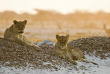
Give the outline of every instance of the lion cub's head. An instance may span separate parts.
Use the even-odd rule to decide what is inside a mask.
[[[24,33],[25,26],[27,22],[27,20],[21,21],[17,21],[15,20],[13,21],[14,25],[13,23],[14,28],[14,32],[15,31],[20,34]]]
[[[63,36],[56,35],[57,42],[59,47],[61,48],[59,49],[65,49],[66,48],[69,37],[69,35]]]

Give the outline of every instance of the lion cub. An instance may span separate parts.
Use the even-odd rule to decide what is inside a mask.
[[[23,45],[25,44],[28,45],[35,46],[37,45],[32,44],[31,42],[27,40],[25,36],[22,35],[24,32],[25,27],[27,22],[27,20],[22,21],[18,21],[14,20],[13,23],[13,25],[6,29],[4,34],[4,38],[7,39],[12,40]],[[37,46],[37,47],[38,47],[39,46]]]
[[[56,41],[55,47],[55,51],[56,55],[62,58],[66,59],[76,65],[77,65],[77,64],[73,58],[73,57],[67,45],[69,39],[69,35],[65,36],[62,36],[56,35],[57,43]]]
[[[81,50],[71,47],[70,47],[67,45],[69,37],[69,35],[65,36],[62,36],[56,35],[57,43],[56,41],[55,47],[55,51],[56,55],[62,58],[66,59],[76,65],[78,64],[74,61],[77,60],[81,62],[88,62],[88,63],[91,61],[84,60],[82,59],[86,59],[86,58]],[[93,62],[92,62],[90,63],[97,64]]]

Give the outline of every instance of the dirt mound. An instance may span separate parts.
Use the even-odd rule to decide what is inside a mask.
[[[68,43],[68,46],[73,47],[75,47],[84,51],[87,51],[88,54],[93,53],[95,52],[93,51],[97,52],[95,54],[96,56],[100,56],[102,58],[108,57],[109,56],[110,58],[110,54],[109,54],[105,56],[105,53],[110,53],[110,38],[108,37],[91,37],[89,38],[83,38],[75,40],[72,41]]]
[[[27,46],[23,46],[15,42],[1,38],[0,39],[0,60],[1,64],[4,64],[6,62],[8,63],[4,65],[11,65],[9,66],[14,65],[18,65],[19,63],[19,67],[21,65],[26,65],[26,62],[29,61],[30,62],[38,60],[36,59],[35,59],[37,55],[36,54],[36,53],[41,51],[41,49],[35,47]]]
[[[27,66],[41,69],[45,68],[48,69],[52,69],[59,70],[61,66],[62,67],[69,67],[68,69],[72,70],[73,68],[76,69],[77,69],[76,66],[75,66],[71,63],[64,59],[58,58],[60,57],[55,56],[54,50],[54,46],[51,44],[55,44],[53,43],[48,43],[48,42],[44,44],[41,44],[40,47],[42,48],[40,48],[29,46],[24,45],[24,46],[12,41],[7,40],[2,38],[0,38],[0,67],[4,66],[8,66],[23,67]],[[87,51],[87,53],[93,53],[93,51],[96,51],[97,55],[95,56],[101,56],[101,58],[104,58],[108,56],[110,57],[110,54],[106,55],[104,54],[106,53],[110,53],[110,39],[106,37],[92,37],[90,38],[84,38],[71,41],[68,45],[72,47],[75,47],[80,49],[84,51]]]
[[[2,38],[0,38],[0,66],[14,66],[16,67],[27,66],[27,63],[32,65],[28,66],[30,67],[30,66],[41,69],[46,68],[51,68],[57,70],[58,70],[58,67],[56,66],[63,66],[65,67],[69,65],[74,65],[65,60],[55,56],[54,52],[54,48],[53,47],[49,45],[44,45],[40,47],[42,48],[40,48],[29,46],[24,45],[24,46],[12,41],[7,40]]]

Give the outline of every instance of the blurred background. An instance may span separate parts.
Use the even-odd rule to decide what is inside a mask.
[[[26,20],[28,21],[26,26],[24,35],[30,40],[34,42],[38,41],[39,42],[43,40],[49,40],[56,41],[55,35],[58,34],[70,34],[70,40],[74,40],[74,39],[90,37],[95,36],[108,36],[103,26],[105,24],[107,29],[109,30],[110,26],[110,0],[0,0],[0,37],[3,37],[4,32],[6,28],[7,28],[13,24],[13,20],[16,20],[21,21]]]

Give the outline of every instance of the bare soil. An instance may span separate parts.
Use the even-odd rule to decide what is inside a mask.
[[[68,67],[69,65],[69,69],[72,70],[73,68],[77,70],[76,66],[73,65],[73,64],[66,60],[58,57],[56,56],[55,55],[54,50],[54,46],[51,44],[44,44],[40,46],[40,48],[24,45],[19,44],[15,42],[1,38],[0,39],[0,67],[5,66],[15,66],[16,68],[23,67],[27,66],[27,63],[30,64],[29,67],[33,67],[41,69],[52,69],[59,70],[61,66],[62,67]],[[87,54],[92,54],[93,56],[94,52],[93,51],[97,52],[95,54],[96,56],[100,56],[102,60],[103,59],[106,59],[106,57],[110,57],[110,54],[106,55],[104,54],[106,53],[110,53],[110,38],[108,37],[92,37],[88,38],[83,38],[71,41],[68,45],[72,47],[75,47],[79,49],[85,51],[83,52],[87,51]]]
[[[0,66],[12,66],[10,67],[15,66],[17,68],[22,67],[26,67],[27,65],[27,63],[32,65],[28,66],[31,67],[42,69],[44,68],[49,69],[47,68],[58,70],[58,67],[56,66],[62,66],[66,67],[68,65],[73,65],[73,64],[65,60],[55,56],[54,52],[54,48],[53,47],[48,45],[44,46],[40,46],[42,47],[40,48],[29,46],[24,45],[24,46],[15,42],[1,38],[0,39],[0,64],[1,64]]]
[[[72,42],[69,42],[68,46],[73,47],[75,47],[83,51],[87,51],[87,54],[91,55],[92,52],[92,56],[95,52],[95,56],[99,57],[97,56],[99,56],[103,59],[107,58],[105,57],[110,57],[110,54],[106,55],[104,54],[109,53],[110,53],[110,37],[108,37],[96,36],[98,37],[94,36],[96,37],[83,38],[71,41]]]

